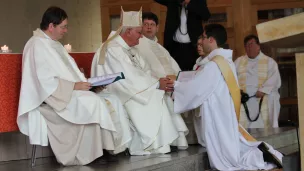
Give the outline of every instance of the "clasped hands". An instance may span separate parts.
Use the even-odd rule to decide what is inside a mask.
[[[176,79],[176,76],[172,75],[168,75],[164,78],[160,78],[159,80],[160,86],[159,84],[159,89],[163,90],[167,92],[173,92],[174,90],[174,83]]]

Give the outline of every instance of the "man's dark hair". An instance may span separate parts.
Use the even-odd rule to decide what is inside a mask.
[[[144,20],[148,19],[149,20],[153,20],[156,24],[157,26],[158,24],[158,19],[157,15],[153,14],[155,13],[149,12],[144,12],[142,16],[142,20],[144,23]]]
[[[203,35],[199,35],[201,36],[198,36],[197,40],[204,38],[203,37]]]
[[[258,45],[260,45],[260,43],[258,37],[255,35],[252,34],[247,36],[244,38],[244,45],[246,45],[248,41],[252,40],[253,38],[255,40]]]
[[[229,44],[226,43],[220,46],[220,47],[224,49],[229,49]]]
[[[68,17],[65,11],[62,9],[58,7],[52,6],[47,9],[43,15],[42,20],[40,24],[40,29],[43,30],[47,30],[47,27],[48,29],[50,23],[53,23],[55,27],[56,26],[62,23],[62,21],[63,21],[68,18]]]
[[[226,30],[222,25],[218,24],[209,24],[205,26],[204,30],[207,37],[207,38],[212,37],[216,40],[218,46],[220,47],[225,44],[225,43],[227,40],[227,34]]]

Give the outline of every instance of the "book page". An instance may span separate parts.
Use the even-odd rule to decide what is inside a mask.
[[[106,75],[90,78],[88,80],[89,84],[90,82],[92,86],[103,86],[108,85],[121,79],[124,79],[125,78],[122,72],[118,73]]]
[[[194,78],[197,71],[180,71],[178,75],[177,81],[181,82],[185,82],[192,79],[193,78]]]
[[[177,80],[177,81],[182,82],[186,82],[194,78],[197,71],[181,71],[178,73]],[[173,100],[174,98],[174,92],[172,92],[171,97]]]

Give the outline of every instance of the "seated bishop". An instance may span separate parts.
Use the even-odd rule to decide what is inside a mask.
[[[185,135],[189,132],[181,116],[173,113],[167,106],[165,98],[165,91],[171,91],[166,86],[171,80],[164,78],[157,78],[152,75],[150,66],[134,47],[139,44],[139,40],[142,36],[142,11],[136,12],[124,12],[122,9],[120,28],[102,44],[95,54],[92,64],[91,75],[96,76],[121,72],[125,74],[125,79],[110,85],[107,88],[108,91],[118,96],[125,108],[129,116],[131,124],[132,140],[129,150],[131,155],[145,155],[153,153],[167,153],[174,149],[186,149],[188,146]]]
[[[64,165],[84,165],[90,163],[104,154],[103,149],[116,153],[124,151],[128,146],[131,139],[131,134],[128,119],[120,101],[112,95],[97,94],[89,90],[91,87],[84,75],[78,68],[75,62],[58,40],[62,38],[67,31],[68,17],[65,11],[57,7],[49,7],[44,14],[39,28],[25,45],[22,61],[22,80],[17,121],[20,131],[24,134],[29,136],[31,144],[38,145],[47,146],[49,142],[58,162]]]

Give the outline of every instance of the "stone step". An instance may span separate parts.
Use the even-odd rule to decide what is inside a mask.
[[[0,162],[0,171],[10,170],[35,171],[41,170],[46,171],[52,171],[56,170],[63,171],[84,170],[97,171],[146,171],[150,170],[157,171],[201,171],[210,169],[207,152],[206,153],[206,149],[198,145],[191,145],[187,150],[175,152],[168,154],[160,155],[138,156],[130,156],[118,155],[118,162],[103,164],[97,163],[86,166],[63,167],[49,158],[43,158],[37,160],[37,166],[33,168],[30,167],[30,160],[22,161]],[[255,137],[259,140],[263,140],[272,145],[277,149],[285,154],[291,154],[297,150],[297,142],[296,133],[295,129],[287,128],[279,128],[275,129],[271,129],[263,131],[262,129],[250,129],[249,132]]]
[[[283,157],[283,161],[284,171],[299,171],[301,170],[299,152],[298,150],[297,152],[295,152],[291,154],[287,155]]]
[[[248,129],[248,132],[259,141],[263,141],[269,144],[275,148],[276,149],[278,149],[296,144],[298,143],[296,128],[283,127],[282,128],[278,128],[258,129]]]
[[[266,171],[283,171],[283,169],[273,169],[271,170],[263,170]],[[262,171],[260,170],[238,170],[241,171]],[[208,171],[217,171],[215,170],[205,170]]]

